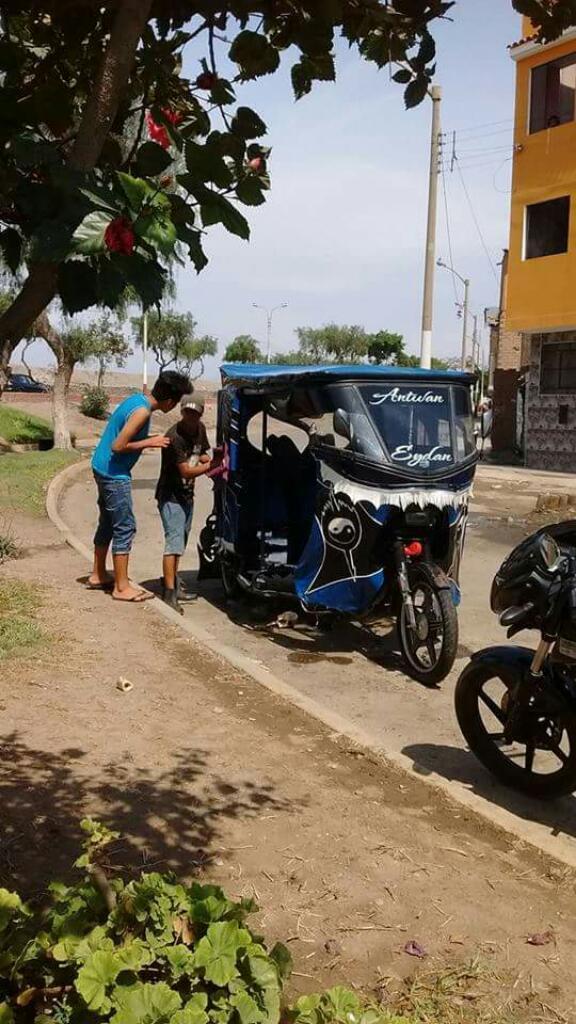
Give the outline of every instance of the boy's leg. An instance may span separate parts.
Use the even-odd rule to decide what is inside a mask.
[[[89,585],[93,587],[100,587],[113,584],[113,577],[106,569],[107,556],[113,533],[112,522],[106,506],[105,489],[105,482],[95,477],[98,494],[99,519],[94,538],[94,557],[93,570],[88,580]]]
[[[131,485],[129,480],[111,480],[107,498],[107,506],[111,517],[113,533],[112,549],[115,582],[113,597],[117,600],[139,602],[149,599],[153,596],[130,582],[128,574],[129,558],[133,541],[136,531],[136,523],[133,511]]]
[[[178,603],[177,586],[177,568],[185,546],[185,535],[186,519],[184,507],[177,502],[165,501],[158,506],[163,526],[165,539],[165,547],[163,559],[164,601],[176,611],[184,612]]]

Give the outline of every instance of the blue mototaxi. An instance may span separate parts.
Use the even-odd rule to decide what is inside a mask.
[[[458,372],[361,365],[233,365],[221,367],[222,386],[218,398],[217,443],[223,451],[225,471],[214,483],[214,510],[200,540],[201,572],[218,570],[228,596],[243,592],[274,601],[297,602],[305,612],[319,616],[337,613],[355,621],[373,621],[390,614],[397,616],[400,647],[410,675],[431,684],[445,677],[454,663],[458,640],[459,575],[470,493],[478,457],[470,397],[474,375]]]

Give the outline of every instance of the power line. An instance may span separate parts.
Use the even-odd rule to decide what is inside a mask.
[[[455,162],[462,185],[467,201],[479,238],[497,285],[499,285],[498,275],[494,263],[487,246],[472,202],[457,155],[455,157]]]
[[[497,121],[474,125],[457,129],[458,134],[462,134],[468,132],[480,130],[480,129],[496,127],[513,123],[513,118],[508,118]]]
[[[449,251],[450,269],[453,270],[454,266],[452,240],[450,222],[445,168],[442,165],[442,179],[444,202],[448,250]],[[451,274],[452,283],[454,292],[455,304],[458,305],[459,301],[455,275]]]

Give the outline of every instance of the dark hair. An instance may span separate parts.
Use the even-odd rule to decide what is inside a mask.
[[[173,400],[177,403],[184,395],[192,393],[193,387],[187,375],[175,371],[165,371],[160,374],[152,389],[152,395],[157,401],[162,402],[169,400]]]

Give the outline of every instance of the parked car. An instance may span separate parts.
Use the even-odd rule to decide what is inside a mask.
[[[11,374],[8,381],[6,391],[30,393],[47,393],[51,390],[48,385],[34,380],[28,375],[24,374]]]

